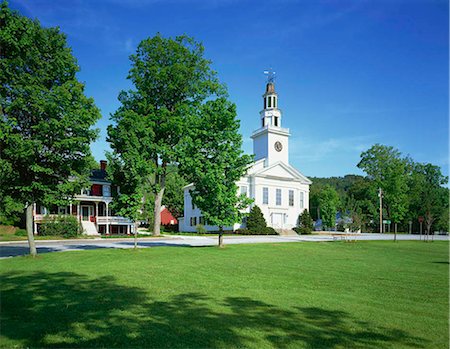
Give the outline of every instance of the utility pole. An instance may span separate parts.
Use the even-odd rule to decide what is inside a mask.
[[[383,232],[383,225],[382,208],[382,199],[383,193],[381,188],[379,188],[379,194],[378,194],[380,201],[379,199],[380,205],[380,234],[384,233]]]

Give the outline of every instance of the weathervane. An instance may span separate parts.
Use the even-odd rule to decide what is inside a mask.
[[[272,68],[268,68],[270,69],[264,71],[264,74],[267,75],[267,83],[273,83],[275,79],[275,75],[276,73]]]

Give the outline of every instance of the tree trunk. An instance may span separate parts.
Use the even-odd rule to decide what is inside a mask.
[[[219,228],[219,237],[218,244],[219,248],[223,248],[224,247],[223,240],[223,228],[221,225]]]
[[[394,223],[394,242],[398,241],[397,240],[397,223]]]
[[[26,209],[26,227],[29,246],[31,256],[35,257],[37,256],[37,252],[33,231],[33,204],[29,204]]]
[[[431,232],[432,225],[434,221],[434,218],[431,212],[429,211],[425,214],[426,232],[426,237],[427,243],[429,240],[429,236]]]
[[[134,226],[134,249],[137,249],[137,234],[138,236],[137,231],[137,224],[135,221]]]
[[[161,209],[163,194],[164,196],[165,187],[163,184],[160,191],[157,194],[155,198],[154,213],[154,222],[153,235],[158,236],[160,235],[161,215]]]

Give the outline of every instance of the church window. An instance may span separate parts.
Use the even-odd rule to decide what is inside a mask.
[[[277,100],[275,96],[273,98],[273,107],[276,108],[276,102]]]
[[[304,192],[300,192],[300,208],[304,208]]]
[[[263,187],[263,204],[268,204],[269,200],[268,188],[267,187]]]
[[[267,107],[267,101],[265,97],[264,99],[264,109],[268,108]]]
[[[272,98],[270,95],[268,98],[268,108],[271,108],[272,106],[272,102],[271,104],[272,100]]]
[[[264,124],[264,120],[266,119],[263,118],[261,119],[262,123],[262,127],[266,126]]]
[[[289,190],[289,206],[294,206],[294,192],[293,190]]]
[[[278,126],[276,127],[280,126],[278,124],[278,117],[274,117],[274,126]]]
[[[276,205],[279,206],[281,205],[282,201],[282,194],[281,189],[276,189]]]
[[[241,195],[247,196],[247,186],[241,186]]]

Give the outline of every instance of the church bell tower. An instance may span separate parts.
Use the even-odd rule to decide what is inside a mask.
[[[288,153],[288,139],[290,135],[289,129],[281,127],[282,123],[282,113],[278,106],[278,95],[275,90],[274,77],[275,79],[275,73],[271,71],[268,74],[268,78],[265,92],[263,95],[263,110],[260,111],[260,128],[254,131],[251,137],[253,140],[253,151],[255,156],[255,160],[266,159],[265,166],[269,166],[272,164],[280,161],[289,164]]]

